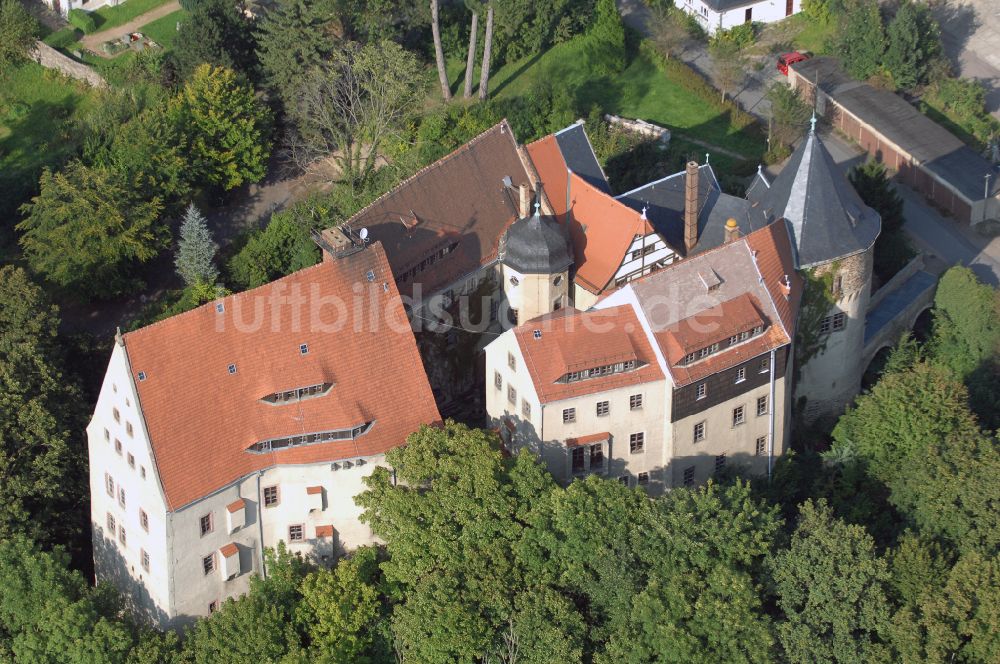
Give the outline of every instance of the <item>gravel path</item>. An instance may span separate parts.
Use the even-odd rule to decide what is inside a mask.
[[[125,24],[109,29],[85,35],[80,41],[82,46],[96,55],[107,58],[113,57],[103,52],[100,47],[103,43],[116,40],[133,32],[139,32],[141,27],[155,20],[181,9],[179,1],[173,0],[139,16]]]

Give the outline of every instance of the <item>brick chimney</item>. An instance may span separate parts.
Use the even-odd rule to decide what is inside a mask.
[[[520,217],[523,218],[530,216],[531,212],[531,192],[528,184],[524,183],[519,186],[519,208]]]
[[[725,228],[725,234],[724,239],[725,243],[729,243],[740,238],[740,233],[737,222],[734,218],[729,218],[726,223]]]
[[[699,165],[694,161],[689,161],[686,166],[686,184],[684,218],[684,239],[686,252],[691,252],[698,241],[698,219],[699,179]]]

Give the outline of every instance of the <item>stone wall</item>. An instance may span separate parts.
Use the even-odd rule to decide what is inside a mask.
[[[83,81],[94,87],[107,87],[107,83],[100,74],[89,66],[72,59],[40,41],[37,41],[34,56],[35,61],[44,67],[57,70],[66,75],[75,79]]]

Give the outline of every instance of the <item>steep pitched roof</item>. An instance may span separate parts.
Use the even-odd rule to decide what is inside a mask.
[[[574,172],[569,179],[569,211],[567,216],[576,260],[575,282],[594,294],[600,294],[610,285],[636,235],[646,235],[655,232],[653,225],[639,213],[592,186]]]
[[[641,211],[646,207],[646,214],[656,231],[675,252],[685,256],[684,229],[685,195],[687,180],[686,171],[681,171],[620,195],[616,199],[633,210]],[[699,237],[703,236],[709,218],[708,213],[721,194],[721,190],[710,165],[704,164],[699,167],[699,189],[698,194],[699,216]]]
[[[667,266],[661,270],[630,283],[625,289],[631,289],[667,362],[668,370],[676,387],[680,387],[789,343],[794,333],[795,317],[803,284],[794,270],[791,247],[784,222],[778,222],[732,242]],[[719,351],[689,364],[680,363],[693,344],[705,346],[721,341]],[[731,347],[725,343],[736,328],[741,331],[759,325],[762,320],[765,327],[763,333]],[[786,290],[782,284],[787,273],[791,282],[790,295],[786,297]]]
[[[610,195],[611,190],[604,172],[598,160],[584,128],[583,120],[581,120],[553,134],[567,168],[571,170],[599,190]]]
[[[421,170],[345,222],[355,233],[366,227],[371,239],[382,243],[401,292],[408,295],[413,293],[414,283],[421,283],[425,296],[438,290],[495,259],[498,241],[504,230],[518,215],[517,188],[522,184],[534,185],[508,123],[504,120],[450,154]],[[440,252],[445,254],[427,270],[426,259]],[[328,229],[322,235],[331,240],[339,231]]]
[[[174,510],[199,499],[252,472],[279,464],[312,463],[379,454],[404,443],[406,436],[420,426],[440,419],[385,253],[377,243],[346,258],[326,261],[251,291],[233,295],[124,335],[125,348],[135,378],[139,399],[169,509]],[[372,422],[370,430],[352,440],[305,444],[259,453],[247,451],[255,443],[284,437],[350,429]],[[320,384],[332,386],[327,393],[277,405],[262,399],[272,394]],[[364,287],[360,296],[353,291],[357,283]]]
[[[796,250],[796,265],[803,268],[860,252],[871,247],[880,231],[881,221],[877,213],[865,205],[831,157],[818,135],[810,131],[772,185],[765,190],[756,189],[752,195],[756,218],[768,222],[774,219],[784,218],[788,220]]]
[[[563,309],[527,322],[513,329],[541,404],[663,379],[651,346],[642,329],[634,310],[628,305],[584,312],[573,309]],[[632,360],[638,361],[640,367],[634,370],[570,382],[556,382],[567,373]]]
[[[573,253],[565,225],[550,216],[541,214],[537,209],[535,214],[517,221],[508,228],[502,239],[499,252],[500,259],[507,265],[524,274],[552,274],[563,271],[573,263]]]

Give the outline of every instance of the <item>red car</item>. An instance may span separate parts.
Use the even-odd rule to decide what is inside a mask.
[[[788,66],[808,59],[811,56],[798,52],[789,52],[779,56],[777,63],[777,70],[787,77],[788,74]]]

